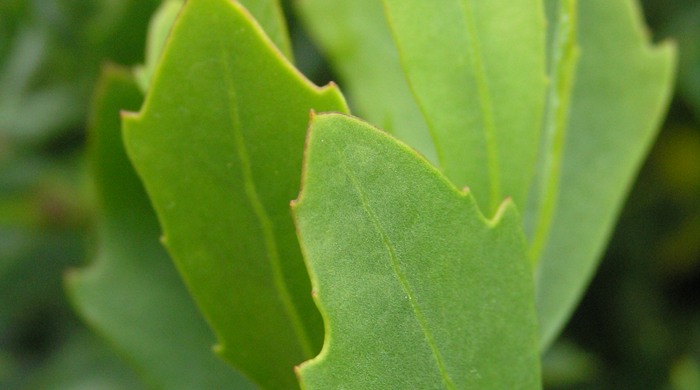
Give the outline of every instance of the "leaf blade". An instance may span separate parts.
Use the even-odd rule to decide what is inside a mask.
[[[150,385],[163,388],[186,389],[203,385],[215,387],[253,388],[249,382],[214,356],[210,348],[215,339],[196,309],[158,238],[160,234],[158,223],[141,184],[128,160],[121,141],[119,117],[120,110],[138,108],[143,99],[134,81],[125,70],[106,68],[94,104],[90,136],[94,179],[101,209],[98,225],[100,245],[93,265],[83,270],[71,272],[67,278],[67,290],[76,308],[89,324],[108,339],[125,356],[132,362]]]
[[[542,2],[537,0],[497,1],[442,0],[435,2],[384,0],[386,11],[409,83],[428,123],[443,171],[458,187],[469,186],[479,203],[493,213],[505,197],[512,197],[519,207],[523,207],[534,171],[545,97],[545,23]]]
[[[341,78],[341,86],[348,96],[356,114],[379,126],[416,149],[432,162],[437,163],[436,152],[426,124],[410,90],[402,71],[398,53],[389,29],[380,0],[360,0],[354,1],[332,0],[303,0],[295,3],[303,20],[328,56]]]
[[[164,241],[196,301],[209,321],[221,343],[220,354],[263,387],[288,388],[297,386],[292,368],[320,348],[323,331],[321,320],[309,296],[310,288],[288,207],[298,190],[305,130],[310,109],[348,111],[336,86],[318,88],[302,77],[280,54],[241,6],[226,0],[199,0],[187,3],[174,29],[154,83],[140,114],[125,118],[124,132],[127,150],[153,202],[164,232]]]
[[[633,1],[627,0],[608,1],[593,0],[579,2],[579,15],[581,56],[576,77],[562,169],[561,191],[558,197],[551,232],[536,271],[536,297],[540,321],[541,343],[543,351],[550,344],[573,310],[592,274],[603,251],[625,197],[644,156],[655,136],[657,128],[669,99],[674,59],[673,48],[668,45],[656,47],[649,44],[642,27],[639,9]],[[621,97],[620,91],[628,91]]]
[[[550,22],[549,62],[548,67],[550,81],[548,92],[538,164],[534,182],[530,192],[524,218],[524,228],[530,242],[529,255],[534,264],[538,261],[550,232],[557,198],[560,190],[561,167],[564,156],[564,147],[575,78],[575,74],[580,52],[577,40],[577,0],[555,0],[547,2],[548,8],[553,8],[548,15]]]
[[[300,367],[299,374],[303,388],[405,388],[507,388],[512,387],[539,388],[539,368],[531,270],[525,256],[525,245],[518,216],[511,203],[507,203],[494,220],[488,221],[481,215],[472,196],[459,192],[438,172],[408,148],[359,120],[337,114],[324,114],[314,117],[309,134],[302,191],[293,208],[318,304],[326,322],[326,342],[320,355]]]
[[[236,0],[241,4],[251,13],[260,24],[265,32],[276,46],[285,56],[288,60],[293,61],[293,55],[290,38],[288,32],[287,26],[281,5],[279,0]]]

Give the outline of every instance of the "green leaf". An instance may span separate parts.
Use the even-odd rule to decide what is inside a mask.
[[[650,46],[642,25],[638,7],[633,0],[586,0],[579,3],[579,37],[581,53],[572,100],[561,177],[560,191],[556,204],[549,236],[536,271],[537,302],[543,351],[549,345],[569,316],[582,294],[601,256],[632,181],[654,137],[670,96],[674,64],[674,48],[667,44],[658,47]]]
[[[82,389],[117,390],[143,390],[147,389],[133,370],[127,365],[99,338],[84,328],[72,328],[62,336],[62,343],[59,349],[52,352],[47,360],[41,360],[41,364],[32,371],[25,371],[21,373],[22,381],[18,383],[9,382],[5,371],[0,379],[0,384],[3,388],[55,390]]]
[[[293,57],[291,45],[286,23],[280,2],[279,0],[236,0],[244,6],[261,26],[267,35],[281,52],[291,61]]]
[[[445,0],[430,1],[383,0],[407,77],[432,133],[441,168],[457,187],[468,186],[481,206],[490,212],[494,211],[505,197],[512,197],[518,207],[523,207],[534,172],[546,91],[546,49],[544,8],[541,0],[501,0],[493,1]]]
[[[137,82],[142,92],[146,93],[152,77],[155,71],[171,29],[185,0],[165,0],[154,14],[150,20],[146,42],[145,63],[134,68],[134,74]]]
[[[301,0],[294,3],[306,24],[328,56],[341,78],[341,85],[356,113],[415,148],[435,164],[438,160],[428,128],[406,82],[399,60],[398,53],[385,18],[381,0]]]
[[[678,74],[678,78],[677,82],[678,92],[690,106],[694,111],[697,121],[700,121],[700,42],[697,38],[700,34],[700,3],[689,3],[677,10],[665,28],[664,35],[670,35],[677,42],[679,55]]]
[[[542,136],[535,179],[531,188],[524,216],[524,228],[530,243],[529,253],[532,261],[537,262],[550,231],[557,197],[560,189],[561,166],[564,155],[564,145],[574,84],[574,76],[580,52],[577,42],[577,0],[548,0],[546,3],[549,23],[548,62],[549,84]]]
[[[357,119],[338,114],[325,114],[313,118],[309,134],[302,193],[293,207],[317,302],[326,323],[326,342],[319,356],[301,366],[299,374],[303,388],[316,389],[428,389],[439,388],[482,389],[539,388],[539,359],[533,291],[532,271],[527,260],[520,219],[511,201],[506,201],[491,221],[483,217],[470,193],[458,191],[448,180],[409,148]]]
[[[127,158],[121,142],[119,113],[121,109],[135,109],[141,104],[142,97],[135,83],[125,71],[108,68],[104,74],[95,99],[90,129],[93,174],[100,210],[97,229],[100,241],[94,264],[85,270],[72,272],[67,279],[68,291],[77,309],[89,324],[108,339],[118,350],[132,362],[151,386],[170,389],[215,388],[253,388],[247,381],[215,356],[210,350],[215,338],[194,305],[176,271],[159,241],[159,225],[141,184]]]
[[[151,19],[149,26],[146,49],[145,64],[135,67],[136,78],[142,91],[146,92],[151,79],[155,71],[171,29],[185,0],[165,0]],[[241,0],[242,4],[246,6],[256,18],[275,45],[289,58],[292,59],[292,51],[285,20],[278,0]]]
[[[292,367],[316,354],[322,345],[323,323],[310,297],[310,286],[289,209],[289,202],[298,194],[305,134],[310,110],[329,111],[348,111],[336,86],[317,88],[305,79],[285,60],[242,6],[227,0],[190,0],[185,6],[173,30],[150,92],[140,113],[124,117],[124,135],[128,153],[144,183],[161,223],[165,244],[197,303],[217,335],[221,345],[217,352],[264,388],[290,388],[298,386]]]

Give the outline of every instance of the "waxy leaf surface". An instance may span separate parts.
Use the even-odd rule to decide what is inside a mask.
[[[175,25],[150,91],[140,113],[124,118],[124,135],[128,153],[144,183],[159,218],[164,234],[163,240],[198,305],[214,330],[220,342],[219,353],[262,387],[288,389],[298,386],[292,367],[317,353],[322,344],[323,328],[320,316],[311,299],[309,280],[299,248],[288,204],[298,194],[304,141],[310,111],[347,111],[343,98],[335,87],[318,88],[306,80],[287,62],[241,5],[227,0],[192,0],[187,2]]]
[[[393,32],[405,73],[432,134],[440,164],[445,174],[458,187],[468,186],[483,209],[493,212],[506,197],[512,197],[518,207],[523,208],[534,172],[546,94],[546,47],[544,7],[541,0],[493,0],[489,1],[451,0],[420,1],[384,0],[388,20]]]
[[[381,0],[300,0],[295,2],[300,14],[316,40],[327,54],[334,68],[338,72],[343,90],[347,95],[355,113],[407,143],[437,165],[438,161],[429,131],[418,106],[408,86],[399,61],[399,56],[386,20]]]
[[[250,383],[214,355],[211,350],[215,338],[198,311],[159,240],[160,232],[158,222],[142,186],[128,160],[122,144],[119,112],[123,109],[136,109],[141,103],[142,97],[135,83],[126,73],[109,67],[104,74],[95,99],[90,129],[92,171],[100,210],[97,229],[100,243],[97,249],[95,263],[85,270],[73,271],[68,278],[68,290],[79,312],[91,326],[108,339],[135,367],[151,387],[168,389],[225,388],[247,389],[252,387]]]
[[[483,218],[471,193],[459,191],[439,172],[407,146],[359,120],[340,114],[322,114],[313,118],[308,138],[302,193],[293,208],[317,303],[325,319],[326,339],[321,354],[299,368],[301,388],[316,389],[483,389],[539,389],[539,358],[531,267],[527,260],[520,220],[512,203],[506,200],[492,221]]]
[[[571,103],[569,123],[564,148],[560,188],[548,238],[539,261],[536,273],[537,301],[543,350],[552,341],[569,316],[582,294],[601,256],[632,181],[655,135],[669,99],[673,74],[674,50],[668,45],[651,47],[644,32],[638,7],[633,0],[579,0],[579,41],[581,52]]]

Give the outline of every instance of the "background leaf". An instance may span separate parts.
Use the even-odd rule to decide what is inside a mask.
[[[222,362],[210,351],[214,338],[192,301],[159,240],[160,230],[156,217],[122,146],[119,114],[120,110],[138,108],[142,100],[142,94],[126,71],[106,68],[95,99],[91,123],[92,158],[93,172],[100,210],[98,229],[100,243],[94,265],[84,270],[71,272],[68,279],[68,290],[78,310],[89,324],[106,337],[125,356],[131,361],[151,386],[170,389],[215,388],[253,388],[244,378]]]
[[[665,28],[664,35],[671,35],[677,43],[679,47],[679,55],[678,83],[677,81],[678,92],[688,101],[696,117],[700,119],[700,43],[697,38],[700,36],[700,25],[697,20],[700,20],[700,2],[695,1],[695,5],[691,2],[676,12],[672,19]]]
[[[101,62],[112,60],[131,65],[138,61],[143,51],[143,34],[151,12],[157,6],[158,0],[93,1],[59,0],[53,1],[9,0],[0,2],[0,296],[0,388],[16,389],[33,388],[51,389],[66,385],[69,376],[75,389],[83,380],[130,389],[137,377],[99,337],[84,337],[88,331],[76,316],[64,293],[64,271],[68,268],[82,265],[91,242],[87,234],[93,211],[92,193],[86,191],[83,147],[85,116]],[[61,372],[60,379],[48,381],[54,369]],[[92,368],[81,368],[81,364],[93,364]],[[40,376],[47,378],[37,385]]]
[[[394,43],[385,17],[381,0],[299,0],[294,3],[309,30],[328,56],[340,78],[340,84],[349,100],[354,112],[410,145],[436,164],[438,160],[428,128],[409,88],[400,65],[398,53]]]
[[[150,92],[140,114],[127,116],[123,122],[127,150],[153,202],[164,232],[163,240],[192,294],[220,340],[220,354],[264,388],[291,388],[297,386],[293,366],[315,355],[321,347],[323,332],[321,319],[311,300],[308,276],[302,259],[289,209],[289,202],[298,193],[305,132],[310,110],[347,111],[344,100],[335,86],[319,89],[304,79],[270,43],[260,28],[240,5],[226,0],[193,0],[186,4],[174,28]]]
[[[0,87],[0,137],[6,135],[19,145],[24,146],[44,142],[57,136],[77,135],[81,126],[101,63],[108,59],[124,64],[132,64],[138,61],[143,51],[144,34],[149,17],[158,4],[158,0],[128,0],[116,2],[105,0],[82,2],[71,0],[58,0],[50,2],[31,2],[19,0],[9,0],[0,5]]]
[[[643,31],[638,8],[632,0],[588,0],[579,2],[579,14],[581,57],[576,76],[562,170],[561,187],[549,237],[536,271],[537,300],[542,346],[545,350],[570,315],[595,269],[633,179],[656,134],[659,122],[668,103],[673,72],[674,52],[671,46],[651,47]]]
[[[505,197],[512,197],[522,209],[534,173],[546,88],[545,18],[542,0],[510,0],[490,1],[442,0],[429,2],[394,0],[384,0],[389,21],[409,83],[432,134],[440,164],[447,177],[458,187],[468,186],[479,203],[489,213],[493,213]]]
[[[140,381],[138,376],[117,356],[99,340],[97,336],[91,333],[86,329],[81,329],[81,331],[75,332],[69,336],[60,350],[56,351],[45,364],[38,368],[36,372],[28,378],[24,378],[24,387],[18,383],[7,383],[0,381],[4,388],[13,389],[71,390],[82,389],[117,390],[129,389],[138,390],[147,390],[146,386]]]
[[[255,19],[261,26],[267,35],[281,52],[291,61],[293,60],[292,50],[286,22],[279,0],[236,0],[246,8],[253,15]]]
[[[146,38],[146,46],[144,64],[134,67],[134,75],[140,89],[145,94],[158,64],[168,37],[174,23],[185,0],[165,0],[152,16],[149,25],[148,32]]]
[[[577,40],[577,0],[549,0],[545,2],[548,20],[548,65],[549,85],[536,173],[529,195],[527,205],[524,210],[523,226],[530,243],[529,251],[530,259],[537,263],[550,230],[557,198],[560,190],[561,167],[564,156],[564,146],[570,110],[572,92],[575,82],[574,78],[580,52]]]
[[[493,220],[486,220],[480,213],[472,196],[458,191],[428,163],[405,146],[359,120],[337,114],[325,114],[313,118],[308,141],[302,194],[293,208],[317,301],[326,321],[326,342],[320,355],[302,366],[299,371],[302,387],[312,389],[354,388],[358,389],[451,388],[539,388],[539,361],[531,268],[527,261],[519,218],[512,203],[506,202]]]

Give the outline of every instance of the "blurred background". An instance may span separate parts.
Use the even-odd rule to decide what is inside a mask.
[[[102,63],[111,62],[130,66],[142,62],[147,22],[160,1],[152,0],[0,0],[0,389],[140,389],[137,375],[97,336],[90,332],[73,312],[63,290],[63,276],[67,269],[88,265],[95,244],[92,229],[94,208],[85,159],[85,127],[90,98]],[[663,128],[629,198],[601,266],[574,317],[559,340],[543,359],[546,389],[700,389],[700,0],[643,0],[644,12],[654,40],[674,39],[680,48],[680,65],[675,96]],[[322,84],[334,77],[296,21],[286,2],[298,65],[314,81]]]

